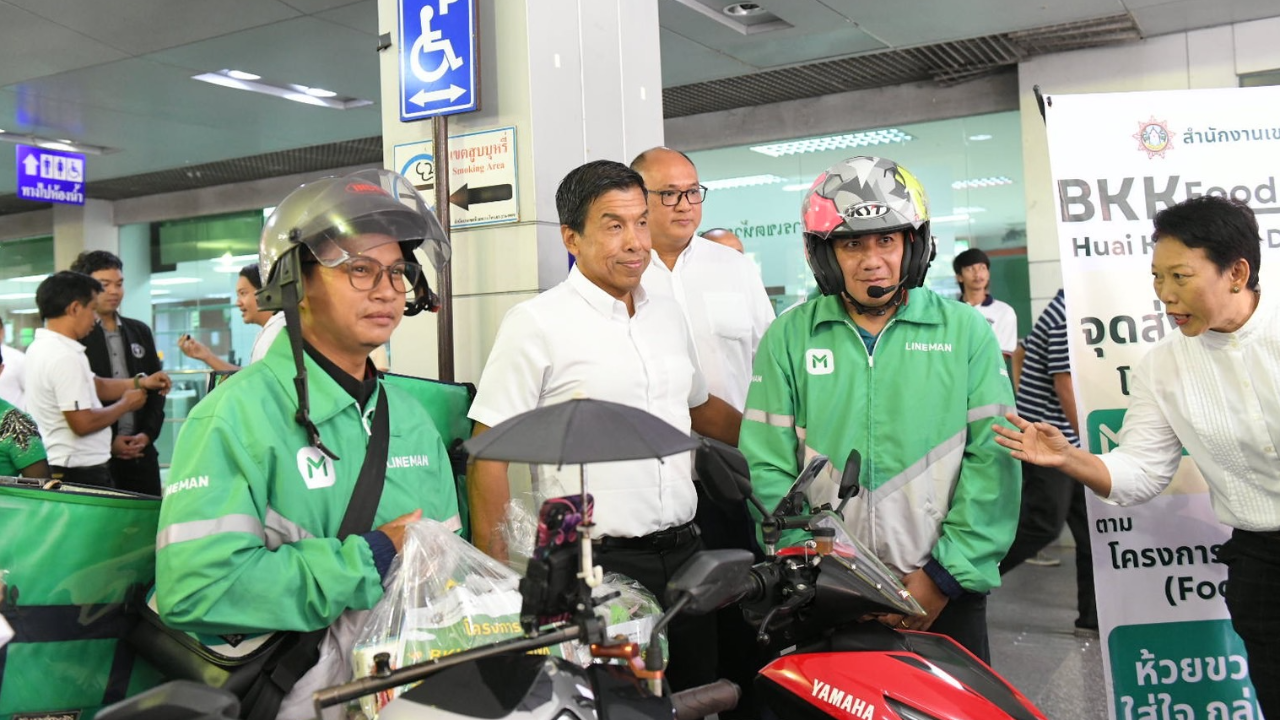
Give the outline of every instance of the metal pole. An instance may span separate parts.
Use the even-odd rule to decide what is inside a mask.
[[[451,266],[451,260],[438,268],[437,290],[441,304],[438,314],[438,379],[449,382],[454,382],[453,312]],[[451,243],[450,211],[448,126],[447,117],[438,115],[433,118],[433,140],[435,160],[435,208],[438,219]]]

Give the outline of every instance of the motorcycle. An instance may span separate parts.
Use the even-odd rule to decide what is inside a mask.
[[[578,527],[590,521],[590,495],[548,499],[540,516],[539,541],[520,586],[522,636],[392,670],[387,653],[375,657],[372,675],[314,694],[316,718],[324,717],[324,710],[364,697],[417,683],[381,708],[379,720],[467,720],[509,718],[521,720],[592,720],[610,718],[662,720],[692,720],[733,708],[740,696],[737,685],[724,680],[672,694],[665,691],[660,633],[678,613],[708,614],[728,604],[754,559],[746,550],[718,550],[699,553],[677,572],[668,586],[668,605],[651,630],[647,647],[623,638],[606,638],[606,622],[593,608],[610,598],[594,598],[587,579],[593,573],[589,556],[581,546],[591,541]],[[239,702],[228,692],[185,681],[168,683],[100,711],[96,720],[226,720],[240,716]],[[583,667],[562,658],[537,653],[572,640],[589,645],[592,657],[601,661]]]
[[[736,448],[708,439],[696,453],[696,469],[708,493],[719,503],[751,502],[759,511],[766,558],[742,578],[729,596],[738,596],[748,622],[758,629],[757,641],[768,648],[772,660],[755,676],[756,699],[777,717],[791,720],[837,718],[844,720],[1047,720],[1029,699],[951,638],[939,634],[890,628],[873,619],[878,614],[924,615],[922,608],[887,567],[859,541],[845,533],[842,510],[859,489],[860,458],[855,450],[845,464],[837,495],[841,503],[834,511],[828,504],[805,513],[805,490],[828,464],[828,457],[816,456],[804,468],[776,508],[769,512],[753,494],[746,460]],[[785,530],[807,530],[814,538],[799,547],[776,548]]]

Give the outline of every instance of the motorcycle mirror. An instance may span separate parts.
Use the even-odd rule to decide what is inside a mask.
[[[737,448],[717,440],[709,438],[703,438],[695,454],[695,469],[704,489],[715,503],[726,506],[732,506],[745,500],[751,501],[757,508],[762,516],[767,514],[765,508],[755,497],[752,491],[749,467],[745,458]]]
[[[860,493],[860,478],[861,455],[856,449],[852,449],[847,457],[838,492],[838,496],[841,501],[835,512],[843,518],[843,511],[849,500]]]
[[[857,496],[860,490],[859,480],[860,476],[861,456],[858,450],[853,449],[846,460],[838,491],[838,497],[842,500]]]
[[[683,605],[684,611],[694,614],[706,614],[742,597],[742,578],[749,575],[754,559],[750,551],[739,549],[723,549],[698,552],[676,572],[668,584],[666,594],[668,607],[673,606],[683,597],[689,598]]]

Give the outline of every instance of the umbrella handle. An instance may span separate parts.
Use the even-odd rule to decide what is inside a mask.
[[[578,577],[585,580],[588,587],[593,588],[600,586],[603,581],[603,571],[601,567],[594,565],[592,554],[592,544],[589,527],[581,532],[582,551],[581,551],[582,567]]]

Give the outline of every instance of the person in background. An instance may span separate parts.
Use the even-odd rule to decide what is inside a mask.
[[[1090,538],[1083,486],[1057,470],[1023,462],[1022,467],[1022,502],[1017,535],[1000,567],[1002,576],[1025,562],[1029,563],[1061,535],[1064,525],[1069,528],[1075,543],[1078,618],[1075,622],[1077,635],[1097,637],[1098,626]],[[1074,446],[1079,446],[1079,427],[1070,361],[1064,292],[1060,289],[1014,354],[1016,406],[1019,415],[1033,422],[1046,422],[1057,428]]]
[[[1006,358],[1011,357],[1017,346],[1017,315],[1011,306],[994,298],[989,292],[990,278],[990,260],[986,253],[976,248],[971,248],[958,254],[952,262],[957,283],[961,286],[961,300],[978,310],[991,326],[996,335],[1001,351]]]
[[[735,444],[742,414],[708,392],[681,308],[672,299],[649,294],[640,281],[652,257],[644,179],[624,164],[599,159],[571,170],[557,188],[556,201],[565,248],[577,259],[564,282],[511,309],[501,323],[469,415],[476,423],[476,435],[523,412],[581,397],[615,402],[646,410],[687,434],[691,430]],[[691,478],[691,453],[682,453],[663,459],[603,463],[586,467],[595,501],[596,561],[606,571],[623,573],[639,582],[664,603],[668,579],[703,546],[693,519],[698,501]],[[477,460],[468,475],[474,545],[497,559],[508,559],[498,528],[511,495],[506,462]],[[715,680],[715,625],[702,619],[678,616],[669,629],[671,658],[668,677],[676,690]],[[582,491],[578,469],[538,466],[535,471],[541,495],[552,498]]]
[[[996,443],[991,421],[1003,417],[1013,403],[1012,389],[996,339],[982,316],[923,287],[935,249],[925,191],[913,174],[893,161],[875,157],[855,157],[835,165],[818,177],[801,205],[808,261],[823,296],[782,314],[770,327],[757,351],[740,444],[749,462],[754,489],[765,508],[775,507],[810,458],[822,454],[832,462],[809,489],[810,504],[835,503],[839,479],[852,450],[861,452],[861,492],[848,503],[845,527],[895,570],[927,613],[924,617],[883,616],[882,623],[948,635],[986,662],[990,659],[986,614],[987,593],[1000,584],[999,565],[1016,534],[1021,480],[1018,466]]]
[[[5,359],[6,372],[0,375],[0,398],[19,409],[25,409],[25,353],[9,344],[5,322],[0,317],[0,351]]]
[[[724,228],[714,228],[702,233],[702,237],[735,250],[740,253],[744,253],[745,251],[743,244],[738,236],[733,232]]]
[[[256,293],[262,286],[258,263],[247,264],[240,270],[235,289],[236,295],[236,306],[240,310],[243,322],[248,325],[257,325],[263,328],[277,315],[283,320],[283,313],[276,314],[258,309]],[[179,339],[178,347],[187,356],[205,363],[216,371],[229,372],[240,370],[239,366],[219,358],[205,345],[187,333]],[[259,337],[266,331],[259,332]]]
[[[37,426],[31,417],[0,397],[0,476],[21,476],[31,478],[49,478],[49,470],[45,448]],[[7,372],[3,347],[0,345],[0,378]]]
[[[1215,196],[1201,196],[1165,208],[1155,215],[1151,269],[1155,294],[1180,332],[1170,334],[1148,351],[1130,375],[1130,396],[1117,447],[1104,455],[1094,455],[1076,445],[1052,422],[1032,422],[1012,413],[1008,417],[1016,429],[998,426],[999,441],[1018,460],[1056,469],[1084,484],[1106,502],[1122,506],[1144,502],[1162,493],[1181,464],[1184,448],[1207,482],[1210,501],[1218,521],[1232,528],[1231,536],[1216,556],[1228,568],[1224,600],[1235,630],[1246,646],[1249,670],[1263,716],[1280,719],[1280,539],[1280,326],[1280,294],[1260,287],[1261,240],[1256,216],[1246,204]]]
[[[145,322],[119,315],[119,308],[124,298],[123,264],[117,255],[101,250],[82,252],[72,264],[71,271],[88,275],[99,281],[103,288],[96,305],[97,322],[88,335],[81,339],[91,368],[98,377],[122,379],[148,376],[162,371],[151,329]],[[156,393],[147,395],[145,406],[121,415],[112,426],[110,469],[116,488],[150,495],[160,495],[160,468],[155,442],[162,430],[165,413],[165,396]]]
[[[28,411],[39,427],[48,455],[50,478],[79,484],[114,487],[109,461],[112,455],[112,426],[124,413],[140,410],[148,401],[148,390],[164,396],[172,384],[164,372],[122,379],[97,376],[93,373],[80,340],[93,331],[98,320],[94,308],[102,286],[97,279],[81,273],[60,270],[47,278],[37,287],[36,302],[44,327],[35,330],[35,338],[28,349],[27,398]],[[104,408],[103,401],[113,403]]]

